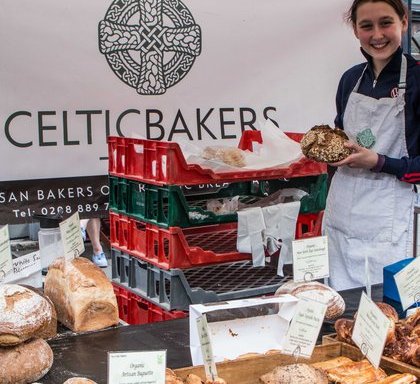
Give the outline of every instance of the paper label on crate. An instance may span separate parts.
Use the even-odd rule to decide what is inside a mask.
[[[295,282],[309,281],[329,277],[328,241],[326,236],[320,236],[306,239],[296,240],[292,242],[293,258],[293,278]]]
[[[13,266],[12,265],[12,258],[8,225],[4,225],[0,230],[0,282],[2,282],[5,278],[12,270]]]
[[[394,276],[395,281],[397,286],[401,301],[402,306],[404,310],[410,307],[411,305],[420,301],[420,257],[416,257],[413,261],[400,271],[396,274]]]
[[[213,354],[209,333],[206,314],[200,316],[196,319],[198,332],[201,348],[205,370],[206,375],[207,379],[214,380],[217,376],[217,372]]]
[[[284,344],[282,350],[283,353],[293,355],[297,358],[300,357],[311,358],[324,318],[327,309],[327,305],[316,301],[305,299],[301,299],[298,303],[297,308],[286,335]]]
[[[362,294],[352,335],[352,339],[369,361],[378,369],[390,325],[390,320],[368,296],[363,291]]]
[[[142,351],[112,352],[108,352],[108,383],[139,384],[165,384],[166,356],[166,350],[160,350],[158,351]]]
[[[80,221],[78,212],[77,212],[59,224],[60,230],[63,246],[65,259],[72,259],[79,256],[83,253],[85,249],[81,231],[80,226]]]

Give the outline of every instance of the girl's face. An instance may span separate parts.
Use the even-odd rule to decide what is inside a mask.
[[[381,69],[390,61],[391,57],[401,44],[402,36],[407,29],[408,22],[406,15],[402,21],[392,6],[384,2],[366,2],[359,6],[356,13],[356,22],[353,27],[355,35],[359,40],[363,49],[372,57],[375,65]]]

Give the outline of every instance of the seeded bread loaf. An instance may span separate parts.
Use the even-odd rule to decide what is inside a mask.
[[[37,293],[25,287],[14,284],[5,284],[0,286],[0,346],[13,346],[35,337],[45,336],[52,333],[52,328],[54,328],[53,309],[50,303],[43,297]]]
[[[95,384],[97,383],[89,379],[81,377],[73,377],[75,378],[71,378],[65,381],[63,384]]]
[[[101,329],[118,324],[119,320],[118,315],[118,309],[115,295],[111,283],[103,271],[89,260],[81,257],[66,261],[64,258],[57,258],[50,266],[45,281],[44,292],[53,302],[57,311],[58,321],[75,332],[89,331]]]
[[[348,139],[347,135],[345,134],[343,130],[337,128],[333,129],[327,125],[319,125],[312,128],[304,135],[300,143],[303,154],[307,157],[318,162],[334,163],[342,160],[351,154],[351,150],[343,145]]]
[[[42,339],[34,339],[17,346],[5,348],[0,348],[0,384],[21,384],[32,383],[43,377],[50,369],[53,363],[53,353],[47,342]]]
[[[328,380],[326,374],[306,364],[298,363],[300,364],[294,364],[283,366],[279,366],[275,368],[271,371],[264,375],[260,377],[259,382],[262,384],[287,384],[291,383],[308,384],[328,384]]]

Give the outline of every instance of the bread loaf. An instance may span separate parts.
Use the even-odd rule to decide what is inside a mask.
[[[283,366],[279,366],[275,368],[270,372],[261,376],[259,382],[263,384],[287,384],[291,383],[308,384],[328,384],[328,380],[326,375],[322,372],[314,368],[309,365],[299,363],[301,364],[295,364]]]
[[[45,333],[50,329],[53,322],[53,314],[51,305],[47,300],[35,292],[22,286],[13,284],[0,285],[0,346],[10,346],[19,344],[38,335]]]
[[[328,286],[316,281],[296,283],[292,281],[285,284],[278,289],[275,294],[277,296],[283,294],[290,294],[298,298],[305,298],[321,302],[327,305],[327,310],[325,316],[325,320],[332,320],[337,318],[343,314],[345,310],[345,302],[341,295]]]
[[[75,378],[71,378],[65,381],[63,384],[95,384],[97,383],[89,379],[80,377],[73,377]]]
[[[406,373],[402,374],[395,374],[383,379],[379,381],[377,381],[377,384],[410,384],[417,383],[417,378],[413,375]]]
[[[333,129],[327,125],[319,125],[312,128],[304,135],[300,143],[303,154],[307,157],[316,161],[321,162],[334,163],[342,160],[351,154],[351,150],[343,145],[349,139],[342,129]]]
[[[2,348],[0,350],[0,384],[22,384],[31,383],[43,377],[50,369],[53,362],[53,352],[47,343],[42,339],[35,339],[14,347]]]
[[[353,330],[355,321],[350,319],[346,319],[342,318],[335,321],[334,327],[337,333],[337,340],[350,344],[354,344],[354,343],[351,337],[352,335]]]
[[[50,266],[45,281],[44,292],[51,299],[55,306],[57,313],[58,321],[75,332],[89,331],[102,329],[119,323],[117,303],[112,285],[103,271],[89,260],[82,257],[66,261],[64,258],[57,258]]]
[[[239,167],[244,167],[246,164],[245,158],[242,150],[238,148],[232,147],[214,146],[210,146],[203,149],[202,158],[209,160],[214,160],[219,161],[232,166]]]
[[[49,304],[51,308],[51,318],[50,322],[46,323],[44,328],[38,331],[35,336],[37,338],[49,339],[55,337],[57,334],[57,315],[54,304],[52,302],[47,296],[45,296],[42,290],[37,288],[32,287],[28,285],[20,285],[33,291],[43,297]]]

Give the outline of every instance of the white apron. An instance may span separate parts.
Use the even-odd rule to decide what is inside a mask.
[[[364,169],[353,169],[347,166],[338,168],[332,180],[327,200],[324,223],[325,232],[328,238],[330,265],[330,285],[337,290],[349,289],[369,284],[381,283],[383,279],[383,267],[409,256],[411,250],[412,234],[412,212],[415,194],[412,185],[400,181],[393,175],[372,172]],[[392,158],[400,158],[407,155],[405,135],[404,99],[406,72],[406,59],[403,54],[401,67],[398,97],[376,99],[357,93],[363,73],[349,97],[344,116],[344,128],[351,141],[357,142],[358,135],[371,129],[375,142],[371,148],[378,153],[385,154]]]

